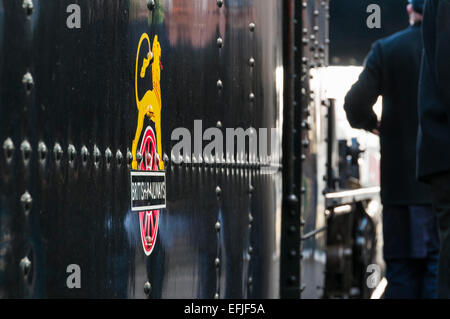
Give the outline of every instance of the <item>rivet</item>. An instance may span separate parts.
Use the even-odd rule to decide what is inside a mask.
[[[81,150],[81,157],[83,165],[86,165],[89,157],[89,152],[86,146],[83,146]]]
[[[122,164],[123,159],[123,155],[121,151],[119,150],[117,150],[116,155],[116,159],[117,165],[119,168]]]
[[[217,0],[217,4],[220,9],[223,5],[223,0]]]
[[[215,225],[215,228],[217,232],[219,232],[221,228],[221,225],[219,221],[217,221]]]
[[[139,152],[137,154],[137,162],[140,164],[142,162],[143,158],[142,154]]]
[[[216,258],[215,261],[215,266],[218,267],[219,267],[220,263],[220,259],[218,258]]]
[[[23,160],[25,165],[27,165],[30,159],[31,155],[31,151],[32,151],[30,143],[26,140],[24,141],[23,141],[20,148],[22,152]]]
[[[99,164],[101,157],[101,153],[99,148],[95,145],[94,147],[93,156],[95,165],[99,165]]]
[[[169,164],[169,158],[167,154],[165,152],[163,155],[163,161],[166,168]]]
[[[249,60],[249,63],[250,67],[254,67],[255,63],[255,60],[252,56]]]
[[[292,224],[289,228],[289,230],[292,234],[293,233],[295,232],[297,228],[293,225]]]
[[[174,164],[178,164],[177,162],[177,158],[176,157],[172,152],[171,157],[171,162],[176,163]]]
[[[127,161],[129,168],[132,164],[133,158],[132,154],[130,150],[127,150]]]
[[[310,128],[310,126],[308,122],[307,121],[303,121],[301,124],[301,128],[307,130],[311,129]]]
[[[11,162],[14,150],[14,144],[11,138],[8,138],[4,141],[3,146],[3,147],[5,154],[6,161],[9,163]]]
[[[149,0],[147,3],[147,8],[151,11],[153,11],[155,7],[155,1],[153,0]]]
[[[221,194],[221,189],[218,185],[215,190],[217,196],[219,197]]]
[[[290,283],[293,284],[297,282],[297,277],[295,275],[291,275],[289,278]]]
[[[27,215],[28,215],[31,209],[33,200],[32,199],[31,195],[30,195],[27,190],[21,197],[20,200],[26,216]]]
[[[255,99],[255,97],[254,93],[250,93],[249,96],[250,103],[251,101],[252,103]]]
[[[302,145],[304,148],[308,148],[310,144],[309,140],[306,139],[302,141]]]
[[[55,145],[53,149],[54,154],[56,163],[58,163],[59,164],[62,159],[63,153],[63,151],[61,145],[59,143],[55,143]]]
[[[249,187],[249,192],[248,190],[249,194],[253,194],[255,189],[254,188],[251,184]]]
[[[112,158],[113,154],[112,156],[112,152],[109,147],[105,151],[105,157],[107,166],[110,166]]]
[[[38,147],[38,149],[39,159],[41,163],[44,163],[46,159],[47,153],[48,151],[46,146],[44,142],[39,142]]]
[[[254,24],[253,22],[249,24],[249,30],[252,32],[254,32],[255,28],[255,22]]]
[[[252,254],[253,252],[253,247],[251,246],[249,246],[248,251],[249,254]]]
[[[26,91],[27,94],[30,94],[32,89],[34,85],[34,81],[32,76],[30,72],[28,72],[23,76],[22,83],[24,84]]]
[[[248,279],[248,284],[250,287],[253,283],[253,278],[250,276]]]
[[[223,41],[221,37],[220,36],[217,40],[217,44],[219,48],[222,48],[223,44]]]
[[[148,297],[151,293],[152,287],[150,283],[151,282],[146,281],[148,282],[145,282],[144,287],[144,292]]]
[[[254,219],[251,213],[249,213],[249,223],[252,224]]]
[[[288,196],[286,200],[289,205],[291,208],[295,207],[298,203],[298,198],[295,194],[292,194],[288,195]]]
[[[68,159],[70,164],[73,164],[74,160],[75,160],[76,152],[75,146],[71,144],[70,146],[69,144],[68,151]]]
[[[214,298],[215,299],[219,299],[219,293],[215,293]]]
[[[25,257],[21,259],[20,264],[19,264],[22,271],[24,277],[28,276],[30,272],[31,268],[31,262],[28,257]]]
[[[23,0],[23,2],[22,6],[25,11],[28,17],[29,16],[33,13],[33,11],[34,8],[32,0]]]
[[[296,257],[297,254],[296,249],[295,251],[294,249],[290,251],[290,255],[292,258]]]
[[[217,82],[217,86],[218,90],[222,90],[223,88],[223,84],[221,80],[219,79]]]
[[[222,128],[222,124],[221,121],[219,121],[216,123],[216,127],[220,129]]]

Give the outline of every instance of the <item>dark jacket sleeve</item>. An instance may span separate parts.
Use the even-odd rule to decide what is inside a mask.
[[[440,0],[437,10],[436,32],[435,45],[436,50],[435,55],[435,65],[433,66],[435,71],[438,90],[442,103],[447,107],[447,113],[450,113],[450,0]]]
[[[381,93],[382,71],[382,59],[381,46],[379,42],[376,42],[372,47],[371,51],[366,59],[365,67],[358,80],[347,94],[345,98],[344,110],[346,111],[348,121],[353,128],[358,128],[370,131],[377,128],[378,122],[377,116],[373,110],[373,106]]]

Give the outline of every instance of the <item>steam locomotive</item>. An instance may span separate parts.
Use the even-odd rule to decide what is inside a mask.
[[[330,2],[326,0],[1,0],[0,5],[0,231],[0,297],[5,298],[301,298],[370,297],[374,287],[367,284],[368,265],[379,264],[379,201],[377,143],[369,136],[345,129],[339,98],[327,91],[327,81],[337,75],[329,66],[329,32]],[[226,136],[229,128],[236,132],[225,143],[239,144],[238,129],[244,133],[242,149],[220,147],[217,136]],[[252,146],[252,133],[263,128],[272,133],[267,146],[260,141],[257,154]],[[268,156],[261,156],[261,150],[266,147]]]

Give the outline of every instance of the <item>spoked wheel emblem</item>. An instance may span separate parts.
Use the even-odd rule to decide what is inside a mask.
[[[141,240],[145,254],[150,255],[154,247],[156,241],[158,230],[159,210],[153,210],[151,211],[144,211],[139,213]],[[146,130],[143,136],[140,148],[140,152],[142,156],[142,160],[137,170],[144,171],[158,171],[159,158],[157,154],[155,133],[149,125]]]

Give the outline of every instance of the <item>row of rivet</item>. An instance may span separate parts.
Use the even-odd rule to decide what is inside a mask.
[[[217,242],[216,257],[214,263],[216,270],[216,290],[214,295],[214,299],[219,299],[220,297],[220,237],[220,231],[221,225],[218,217],[215,225],[215,229],[217,234]],[[208,164],[211,162],[215,162],[217,160],[214,158],[205,158],[204,162],[200,156],[197,162]],[[220,206],[221,188],[218,186],[216,186],[215,193]],[[220,94],[223,89],[223,83],[219,76],[217,83],[217,88]],[[219,50],[223,47],[223,39],[219,36],[217,40],[217,43]],[[223,7],[223,0],[217,0],[217,5],[219,9]],[[216,125],[217,128],[222,128],[222,124],[219,120]],[[192,158],[195,165],[197,160],[194,155],[193,154]]]
[[[250,57],[248,63],[251,70],[252,72],[255,65],[255,59],[254,57]],[[250,92],[249,97],[249,102],[253,104],[255,100],[255,94],[252,92]],[[255,29],[255,23],[251,22],[250,24],[249,22],[249,29],[251,33],[253,33]]]
[[[6,162],[11,163],[14,154],[15,148],[14,144],[10,138],[8,138],[4,141],[3,146]],[[32,148],[30,144],[26,139],[21,143],[20,147],[24,164],[27,165],[31,159],[32,153]],[[43,164],[46,162],[48,154],[48,149],[45,143],[39,141],[38,146],[38,159]],[[64,150],[59,143],[55,143],[53,150],[54,158],[56,163],[59,164],[62,160],[64,154]],[[67,149],[68,163],[72,164],[74,163],[77,155],[77,151],[74,145],[70,144]],[[81,160],[83,165],[87,164],[90,157],[90,152],[86,146],[82,146],[81,151]],[[102,154],[99,148],[94,144],[93,153],[94,164],[98,165],[101,160]],[[114,156],[110,148],[107,148],[104,155],[107,165],[110,165]],[[117,150],[115,156],[116,162],[119,167],[122,165],[123,159],[123,154],[121,150]],[[133,159],[131,151],[127,150],[127,157],[128,165],[130,166]],[[143,160],[143,156],[138,151],[137,159],[139,163]],[[168,164],[168,157],[164,154],[164,159],[165,164]]]
[[[216,290],[214,295],[214,299],[220,299],[220,234],[221,226],[219,216],[218,217],[215,225],[215,229],[217,234],[217,242],[216,257],[214,260],[214,264],[216,271]],[[221,161],[221,159],[211,158],[210,159],[206,158],[204,160],[200,157],[198,158],[198,162],[194,155],[192,157],[194,164],[205,164],[207,165],[211,163],[212,164],[218,160]],[[220,206],[221,190],[220,186],[216,186],[215,193]],[[217,88],[220,94],[223,89],[223,83],[219,76],[217,83]],[[217,40],[217,45],[220,51],[223,46],[223,39],[219,36]],[[223,6],[224,2],[223,0],[217,0],[217,5],[220,10]],[[218,128],[222,128],[222,124],[219,120],[216,125]]]
[[[300,121],[300,133],[296,129],[294,134],[298,132],[300,135],[301,143],[304,148],[309,148],[309,141],[306,134],[305,139],[302,139],[304,129],[305,130],[309,130],[310,126],[307,120],[303,120],[303,111],[304,101],[303,96],[305,95],[306,91],[304,83],[309,80],[309,68],[315,65],[309,65],[309,60],[307,56],[306,46],[309,45],[309,41],[315,41],[319,28],[314,26],[313,29],[316,33],[316,35],[312,34],[308,39],[308,28],[301,28],[302,34],[301,51],[298,53],[296,49],[295,55],[297,59],[301,57],[301,64],[299,88],[296,87],[298,91],[295,95],[294,107],[296,108],[295,112],[299,113]],[[302,209],[299,205],[300,199],[296,194],[289,194],[287,202],[290,207],[292,216],[296,217],[297,213],[296,210],[299,209],[300,219],[302,219]],[[299,247],[291,247],[288,253],[291,259],[296,259],[302,256],[302,246],[300,241]],[[288,229],[291,234],[296,234],[299,230],[301,235],[302,223],[298,226],[296,221],[295,223],[291,224]],[[300,284],[296,274],[292,274],[288,276],[288,280],[293,286]],[[306,155],[301,150],[300,155],[300,161],[302,162],[306,159]],[[302,2],[302,9],[306,10],[307,6],[307,2]],[[300,105],[300,110],[297,110],[297,105]],[[296,96],[300,92],[300,99]],[[314,16],[319,15],[315,11]],[[298,24],[298,20],[294,22]],[[300,288],[300,295],[302,290]],[[298,100],[301,103],[297,103]],[[300,178],[300,184],[302,179]]]
[[[220,235],[221,228],[221,224],[218,216],[217,220],[215,224],[215,228],[217,235],[217,242],[216,257],[214,261],[214,265],[216,269],[216,291],[214,297],[214,299],[219,299],[220,297],[220,262],[221,264],[220,257],[221,248],[220,245],[220,241],[221,233]],[[220,207],[222,191],[220,187],[221,186],[216,186],[216,187],[215,191],[217,200]],[[220,213],[220,208],[219,211]]]
[[[223,83],[221,79],[219,78],[217,81],[217,88],[220,94],[221,90],[222,92],[223,87]],[[219,36],[217,39],[217,45],[220,50],[223,46],[223,39]],[[217,0],[217,5],[219,9],[222,8],[224,2],[222,1],[224,0]]]
[[[28,217],[31,210],[33,200],[32,197],[28,191],[25,191],[20,198],[20,202],[23,210],[26,217]],[[29,257],[27,255],[21,259],[19,263],[19,267],[25,280],[30,276],[32,268],[32,263]],[[34,86],[34,80],[32,74],[28,71],[22,76],[22,83],[24,87],[26,95],[29,96],[31,93]],[[8,164],[11,163],[15,149],[14,144],[11,138],[7,138],[4,143],[3,147],[5,154],[6,161]],[[25,140],[21,143],[20,147],[25,165],[27,165],[31,157],[31,146],[29,142]],[[34,11],[34,6],[32,0],[22,0],[22,7],[25,12],[27,20],[29,20]]]
[[[330,42],[328,38],[325,39],[325,45],[320,45],[319,40],[319,25],[318,27],[320,11],[318,10],[314,10],[314,25],[312,29],[314,33],[308,38],[308,28],[303,28],[303,38],[302,42],[305,47],[309,44],[309,40],[314,41],[312,46],[309,47],[313,55],[313,62],[308,66],[309,61],[306,56],[302,56],[302,77],[301,81],[302,85],[301,93],[304,98],[302,116],[306,117],[306,120],[302,120],[301,125],[301,129],[305,131],[312,130],[307,118],[311,115],[309,108],[309,104],[315,104],[315,92],[311,90],[308,96],[305,87],[310,78],[312,78],[308,71],[312,68],[326,66],[326,48]],[[307,137],[308,133],[306,132],[305,137],[300,144],[304,147],[302,148],[308,149],[310,145],[310,142]],[[321,5],[324,9],[326,13],[326,19],[329,19],[329,7],[327,1],[321,1]],[[301,194],[303,198],[306,195],[306,191],[305,187],[301,187]],[[300,225],[302,228],[305,224],[305,221],[301,216],[300,221]],[[303,283],[300,288],[301,293],[307,288]],[[301,161],[306,161],[306,155],[302,153],[301,157]],[[291,257],[295,257],[297,252],[291,251],[290,253]],[[303,9],[306,9],[307,5],[305,1],[303,4]],[[303,255],[301,252],[299,258],[303,259]],[[296,230],[291,228],[291,233]],[[323,102],[322,100],[322,105],[327,105]]]
[[[329,44],[329,38],[325,39],[325,45],[321,45],[319,41],[319,31],[320,29],[318,25],[319,21],[320,11],[315,9],[313,13],[314,17],[314,25],[312,29],[314,33],[308,37],[308,29],[306,28],[303,29],[302,45],[307,46],[311,40],[314,44],[310,46],[310,51],[313,52],[313,62],[310,66],[311,68],[325,66],[326,62],[326,48]],[[326,18],[329,19],[329,7],[326,1],[322,1],[321,5],[326,12]],[[307,9],[307,3],[303,1],[303,9]]]
[[[248,213],[248,229],[247,234],[246,261],[247,273],[246,277],[247,281],[247,293],[246,297],[249,298],[250,294],[249,290],[252,288],[253,282],[253,278],[251,274],[251,262],[253,251],[251,235],[252,233],[252,227],[254,219],[253,217],[251,208],[252,206],[251,202],[254,189],[250,182],[248,193],[249,198]],[[251,56],[248,62],[251,72],[250,85],[253,86],[253,71],[256,63],[255,58]],[[252,34],[254,33],[256,27],[254,21],[249,24],[249,29]],[[252,91],[249,95],[249,100],[254,106],[255,95]]]
[[[198,158],[192,155],[192,162],[191,157],[187,156],[180,156],[177,161],[176,158],[172,153],[172,157],[171,161],[176,165],[181,166],[200,166],[204,167],[209,166],[231,168],[239,168],[256,169],[267,168],[280,169],[280,166],[271,164],[269,161],[259,161],[235,160],[231,160],[223,158],[219,158],[214,156],[207,158],[200,157]]]
[[[22,8],[24,9],[27,16],[28,17],[32,15],[34,8],[34,6],[32,0],[23,0],[22,4]]]
[[[177,165],[186,165],[185,163],[195,166],[208,166],[213,165],[215,166],[237,168],[258,169],[271,166],[269,158],[261,161],[231,160],[217,157],[205,158],[200,157],[197,159],[193,154],[191,163],[189,156],[185,158],[181,157],[176,162],[176,158],[172,155],[172,162]],[[15,147],[11,138],[7,138],[3,144],[3,148],[6,161],[9,164],[13,161]],[[20,146],[24,165],[28,165],[32,155],[32,148],[28,140],[24,140]],[[38,142],[38,159],[41,164],[45,164],[48,157],[49,150],[44,142]],[[54,160],[59,165],[63,159],[64,151],[60,143],[55,143],[53,148]],[[73,165],[77,157],[78,153],[76,147],[70,143],[67,149],[67,153],[68,163]],[[94,163],[97,168],[100,163],[102,157],[102,153],[98,147],[94,144],[92,156]],[[82,146],[81,151],[81,161],[84,167],[87,165],[91,154],[89,150],[86,146]],[[111,148],[106,148],[104,155],[107,166],[111,165],[114,156]],[[122,165],[124,157],[122,152],[119,148],[115,154],[116,163],[119,168]],[[130,166],[133,159],[131,151],[128,148],[126,156],[128,166]],[[144,156],[139,151],[137,154],[137,160],[139,164],[144,160]],[[169,164],[169,158],[165,153],[162,158],[167,167]]]
[[[254,220],[254,218],[252,214],[251,207],[252,196],[255,190],[255,189],[250,183],[248,191],[249,200],[248,217],[248,246],[247,250],[248,252],[247,256],[248,262],[248,275],[249,273],[247,280],[247,289],[251,289],[253,282],[253,278],[250,273],[250,269],[251,269],[250,265],[253,252],[252,239],[251,241],[252,228]],[[246,296],[249,297],[249,294]]]

